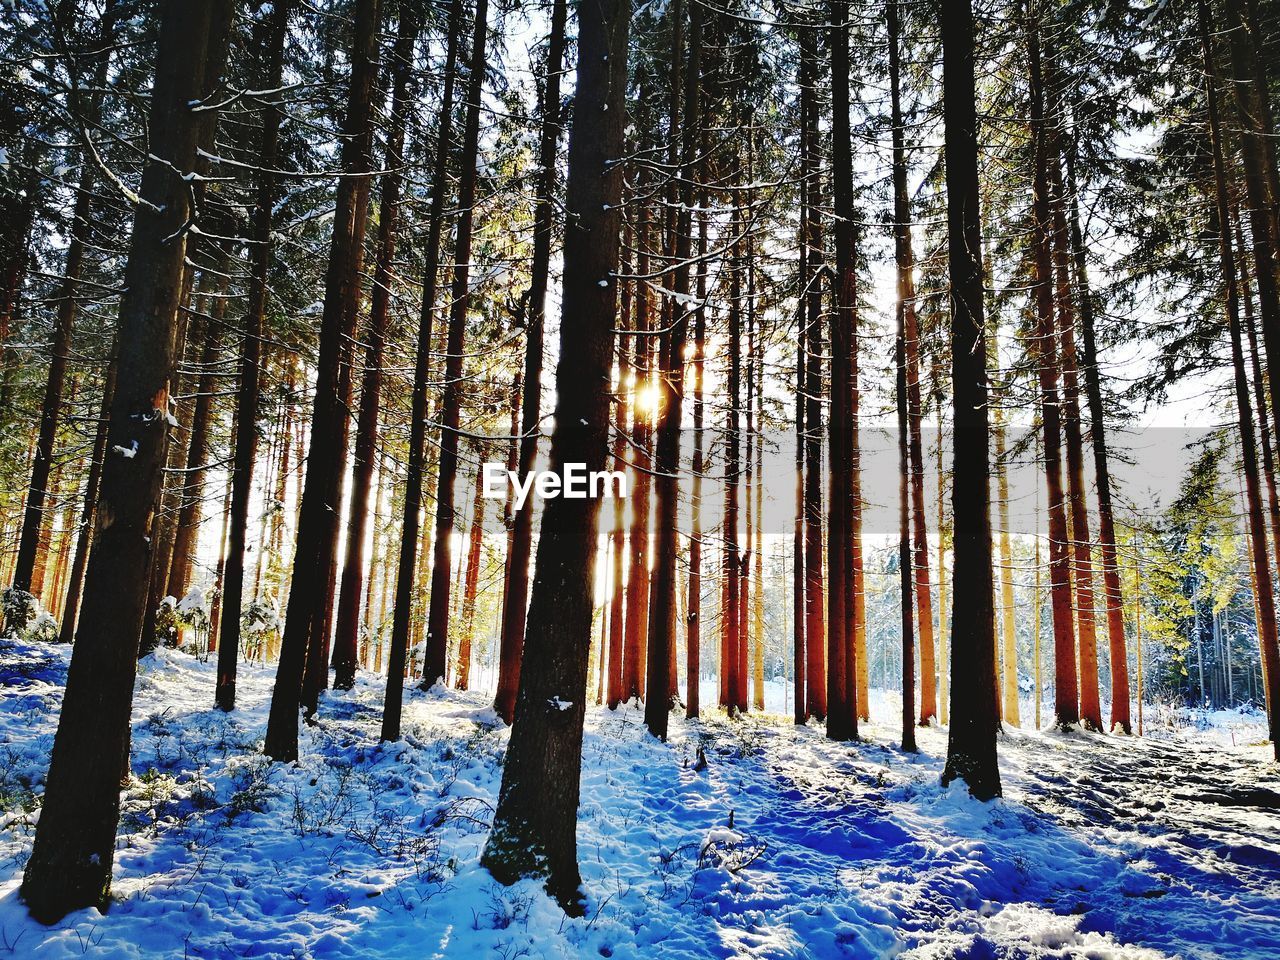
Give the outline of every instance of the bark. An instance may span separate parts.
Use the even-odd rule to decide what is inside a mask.
[[[685,395],[685,343],[689,335],[690,256],[692,251],[692,206],[694,202],[695,161],[699,143],[702,6],[695,3],[689,7],[689,62],[684,74],[684,93],[680,123],[680,163],[678,171],[675,249],[676,267],[672,277],[672,318],[662,344],[663,365],[654,462],[654,529],[656,538],[652,593],[649,597],[648,692],[645,701],[645,724],[657,739],[667,740],[667,720],[671,716],[672,656],[675,652],[677,616],[676,599],[676,560],[680,551],[680,431]],[[685,55],[682,0],[672,4],[673,32],[673,87],[681,86],[678,65]],[[673,89],[673,105],[678,100]]]
[[[793,703],[795,724],[802,725],[808,721],[809,709],[806,697],[807,683],[807,644],[805,624],[805,456],[805,372],[808,319],[803,283],[807,273],[807,254],[805,242],[804,208],[802,200],[799,245],[799,274],[802,279],[798,296],[795,395],[795,505],[792,544],[792,612],[793,668]]]
[[[474,15],[474,27],[468,77],[458,193],[459,214],[456,229],[450,311],[445,362],[445,374],[440,423],[441,435],[438,454],[434,544],[422,688],[427,689],[445,677],[449,639],[452,560],[452,537],[456,516],[455,496],[467,313],[470,305],[470,274],[481,102],[486,63],[488,0],[477,0]]]
[[[763,464],[763,442],[764,438],[763,417],[763,378],[764,370],[762,337],[758,338],[755,364],[756,374],[757,418],[755,440],[755,467],[756,481],[754,491],[755,530],[753,544],[752,601],[752,627],[754,635],[753,654],[753,702],[756,709],[763,711],[765,707],[764,677],[765,669],[764,659],[765,647],[763,541],[763,495],[764,487]]]
[[[988,393],[984,333],[983,271],[978,166],[978,127],[974,73],[974,24],[969,0],[944,0],[941,11],[949,275],[952,324],[951,343],[954,432],[953,480],[954,582],[951,688],[964,694],[953,699],[944,784],[962,778],[975,798],[989,799],[1002,793],[995,740],[999,724],[995,682],[993,553],[990,518]]]
[[[741,609],[740,547],[738,539],[741,436],[740,432],[741,396],[741,257],[736,241],[731,248],[729,265],[730,297],[728,312],[728,354],[729,366],[727,382],[728,420],[726,425],[724,463],[725,505],[723,527],[724,550],[723,559],[724,597],[722,615],[722,637],[720,670],[722,675],[722,703],[732,717],[738,709],[738,649],[742,632]],[[735,208],[731,229],[735,237],[741,230],[740,213]]]
[[[1074,149],[1066,157],[1067,185],[1071,198],[1070,230],[1081,325],[1084,379],[1091,426],[1091,441],[1098,501],[1099,541],[1106,607],[1111,678],[1111,729],[1118,727],[1126,734],[1132,733],[1127,650],[1124,623],[1124,604],[1117,551],[1106,428],[1096,341],[1095,305],[1088,278],[1087,255],[1080,218],[1078,186],[1074,171]],[[1280,504],[1276,504],[1274,483],[1272,487],[1273,516],[1280,519]],[[1264,439],[1267,434],[1264,408]]]
[[[644,670],[648,620],[650,573],[649,568],[649,535],[651,472],[650,446],[652,409],[645,409],[644,399],[655,386],[652,365],[651,336],[651,303],[648,285],[641,280],[635,287],[636,335],[634,339],[636,388],[633,394],[632,448],[635,466],[631,488],[632,526],[629,536],[629,558],[624,639],[623,698],[629,700],[642,696],[641,677]],[[636,272],[643,277],[650,270],[647,251],[650,213],[646,207],[638,230]]]
[[[943,427],[943,405],[940,384],[941,377],[940,364],[935,363],[932,369],[932,376],[936,387],[938,432],[936,458],[938,547],[937,554],[939,593],[939,635],[941,639],[939,646],[939,715],[941,723],[945,725],[949,723],[950,693],[949,651],[951,638],[948,623],[948,593],[945,539],[945,485]]]
[[[392,102],[383,166],[386,171],[381,180],[377,256],[372,293],[354,453],[345,558],[340,586],[332,659],[335,689],[350,689],[354,686],[358,655],[361,595],[364,591],[366,545],[369,523],[369,505],[379,439],[378,425],[384,357],[397,246],[405,134],[409,109],[408,88],[419,24],[411,4],[401,4],[395,43],[391,52]]]
[[[364,173],[356,179],[354,207],[355,211],[347,283],[343,293],[341,347],[339,353],[337,387],[337,407],[340,412],[333,441],[337,456],[329,471],[334,475],[333,510],[327,512],[320,540],[320,561],[325,574],[321,605],[315,612],[318,617],[310,630],[301,695],[301,703],[306,717],[310,718],[317,712],[320,693],[329,686],[329,669],[338,584],[338,550],[342,518],[349,500],[347,493],[349,443],[351,422],[350,412],[354,405],[354,371],[357,319],[361,302],[361,284],[364,273],[364,240],[367,224],[371,183],[373,126],[371,121],[357,139],[357,167]]]
[[[108,904],[118,818],[121,771],[126,768],[137,644],[146,596],[149,516],[158,499],[167,438],[169,383],[175,360],[175,326],[182,281],[191,193],[182,173],[195,167],[197,145],[217,116],[214,110],[194,112],[190,105],[213,94],[222,69],[232,13],[230,0],[195,5],[169,0],[161,8],[155,80],[150,99],[151,160],[143,171],[120,303],[120,357],[117,389],[112,406],[109,454],[102,481],[97,538],[86,577],[82,628],[72,658],[34,843],[21,891],[34,918],[54,923],[72,909]]]
[[[1233,76],[1232,88],[1240,132],[1241,159],[1255,266],[1255,276],[1264,348],[1267,360],[1273,435],[1280,437],[1280,291],[1277,287],[1277,221],[1272,215],[1272,202],[1280,203],[1280,195],[1272,196],[1271,192],[1278,185],[1273,181],[1269,190],[1267,171],[1270,107],[1264,84],[1260,98],[1258,79],[1266,77],[1249,34],[1259,39],[1256,29],[1251,32],[1248,14],[1242,0],[1225,0],[1225,14]]]
[[[174,547],[168,571],[166,594],[179,599],[185,595],[191,574],[203,512],[204,489],[210,454],[210,430],[212,418],[218,351],[226,304],[225,290],[214,295],[211,320],[206,323],[199,361],[198,375],[185,470],[180,479],[181,506],[176,522]]]
[[[1021,726],[1017,673],[1015,606],[1012,553],[1010,535],[1008,466],[1005,461],[1006,443],[1002,404],[998,401],[994,407],[996,469],[1000,516],[999,551],[1003,652],[1002,719],[1013,726]]]
[[[819,134],[817,25],[816,18],[801,33],[801,65],[808,68],[801,89],[803,122],[802,127],[802,165],[804,172],[802,210],[806,262],[802,282],[806,304],[805,367],[805,476],[804,480],[805,540],[806,705],[809,713],[820,721],[827,719],[827,679],[823,568],[822,423],[822,357],[824,346],[822,331],[822,278],[825,268],[821,210],[823,203]]]
[[[463,21],[462,0],[451,0],[448,23],[442,94],[436,132],[436,149],[431,180],[432,190],[424,255],[423,290],[416,348],[415,371],[411,398],[410,428],[401,535],[381,739],[399,740],[405,665],[412,623],[420,536],[423,480],[426,462],[427,387],[429,378],[441,236],[444,214],[458,48]]]
[[[1245,475],[1252,567],[1260,616],[1257,623],[1267,686],[1270,737],[1276,759],[1280,760],[1280,648],[1278,642],[1272,576],[1266,546],[1266,524],[1261,500],[1256,443],[1243,353],[1237,280],[1230,231],[1230,206],[1217,101],[1216,71],[1209,32],[1206,0],[1198,0],[1198,13],[1200,38],[1204,59],[1209,128],[1214,167],[1216,210],[1219,227],[1219,252],[1233,364],[1235,397]]]
[[[608,674],[607,682],[606,703],[612,711],[624,700],[623,687],[625,621],[625,585],[624,568],[626,553],[626,516],[625,501],[618,497],[614,503],[613,526],[611,533],[611,567],[613,574],[609,612]],[[626,452],[631,392],[628,385],[632,382],[635,374],[626,348],[620,344],[617,353],[619,375],[615,394],[614,436],[612,450],[614,468],[624,472],[627,468]],[[624,281],[620,285],[618,330],[629,331],[631,327],[631,284]],[[620,269],[623,276],[631,272],[625,258]],[[629,232],[624,229],[623,249],[628,246]]]
[[[1273,552],[1280,551],[1280,495],[1277,490],[1274,449],[1270,430],[1266,394],[1266,385],[1259,346],[1244,243],[1237,210],[1232,212],[1236,214],[1234,224],[1235,247],[1239,268],[1239,285],[1249,349],[1253,403],[1259,429],[1259,444],[1262,454],[1262,473],[1267,489],[1267,501],[1272,539],[1271,548]]]
[[[218,542],[218,552],[214,572],[214,580],[208,597],[209,611],[209,620],[207,652],[212,653],[218,649],[219,632],[223,610],[223,589],[225,573],[233,475],[229,472],[222,503],[222,521]]]
[[[693,719],[700,715],[702,557],[703,535],[701,512],[702,490],[702,475],[706,467],[704,451],[704,430],[705,418],[704,379],[706,344],[706,323],[708,218],[704,212],[699,212],[698,267],[696,282],[697,309],[694,318],[694,349],[692,358],[694,447],[692,461],[691,524],[687,597],[686,670],[687,681],[686,702],[686,718]],[[707,192],[702,190],[698,206],[704,211],[707,205]],[[705,181],[706,163],[700,167],[701,179]],[[701,154],[706,155],[704,132]]]
[[[555,217],[556,161],[561,130],[560,103],[568,0],[554,0],[543,83],[539,154],[540,171],[534,228],[534,246],[530,280],[519,455],[519,473],[522,479],[534,468],[540,432],[542,374],[546,304]],[[527,610],[534,504],[529,499],[513,514],[512,537],[508,558],[506,592],[500,636],[500,665],[495,710],[507,723],[512,721],[517,694]],[[620,567],[614,576],[621,577]]]
[[[482,556],[484,521],[486,499],[483,494],[483,475],[481,469],[477,469],[470,527],[468,531],[466,566],[463,589],[463,598],[460,614],[462,622],[462,634],[459,641],[455,686],[461,690],[469,689],[477,588]],[[486,454],[482,447],[479,462],[483,464]]]
[[[504,884],[529,876],[545,877],[548,891],[573,915],[584,913],[576,851],[576,828],[587,673],[591,636],[594,558],[599,500],[550,499],[544,512],[526,633],[524,666],[494,825],[481,862]],[[623,152],[629,5],[615,0],[579,5],[578,67],[569,150],[562,303],[561,362],[557,370],[557,411],[550,458],[554,469],[567,462],[584,462],[589,470],[602,468],[608,450],[609,384],[616,307],[622,166],[615,161]]]
[[[103,399],[100,407],[78,525],[75,550],[68,582],[66,599],[63,607],[59,640],[69,644],[74,638],[78,623],[84,576],[93,535],[93,525],[106,453],[111,410],[117,378],[118,364],[118,344],[114,340],[110,349],[110,359],[104,376]]]
[[[359,283],[357,268],[363,242],[362,185],[369,177],[368,136],[377,59],[375,54],[380,11],[380,0],[357,0],[349,96],[342,149],[342,167],[348,175],[339,179],[325,287],[305,483],[299,507],[294,561],[280,655],[263,752],[275,761],[296,761],[298,725],[307,661],[322,655],[325,604],[337,519],[341,506],[341,470],[345,458],[346,422],[342,362],[355,314],[353,303]]]
[[[910,371],[907,350],[907,338],[916,334],[914,329],[908,331],[908,312],[913,316],[911,326],[915,327],[913,268],[910,231],[910,212],[906,180],[906,166],[900,92],[900,29],[898,0],[887,0],[893,163],[895,256],[897,270],[896,333],[895,339],[896,397],[900,478],[899,489],[899,561],[902,645],[902,746],[904,750],[915,752],[915,633],[913,617],[914,586],[910,490],[919,472],[910,455],[911,437]],[[922,674],[932,669],[931,654],[927,662],[921,644]],[[926,623],[922,617],[921,632],[923,636]]]
[[[827,735],[836,741],[858,738],[858,597],[861,587],[861,549],[857,518],[856,450],[857,382],[856,353],[857,301],[853,223],[853,183],[849,80],[849,36],[851,9],[848,0],[832,0],[830,7],[832,118],[832,164],[834,239],[834,307],[831,318],[831,408],[829,425],[830,487],[828,551],[828,696]]]
[[[1036,315],[1035,357],[1040,389],[1048,516],[1050,586],[1055,666],[1055,723],[1064,730],[1080,721],[1078,685],[1069,565],[1065,499],[1062,484],[1059,379],[1053,299],[1053,277],[1050,234],[1051,224],[1048,171],[1049,132],[1046,128],[1044,85],[1040,64],[1040,41],[1034,15],[1028,14],[1028,57],[1031,85],[1031,125],[1035,141],[1033,211],[1033,293]]]
[[[1053,255],[1063,389],[1062,398],[1067,456],[1071,540],[1080,668],[1080,711],[1082,720],[1089,729],[1102,730],[1099,689],[1092,551],[1087,492],[1084,474],[1083,433],[1080,414],[1078,365],[1075,341],[1075,315],[1067,263],[1068,243],[1059,155],[1056,146],[1049,158],[1049,185],[1053,223]],[[1055,133],[1054,142],[1060,140],[1060,133]]]
[[[925,501],[922,432],[922,408],[919,365],[920,338],[914,281],[914,256],[912,244],[910,200],[908,194],[904,123],[901,104],[902,89],[900,59],[901,30],[897,0],[890,0],[888,21],[890,38],[889,55],[893,157],[895,248],[898,270],[899,298],[903,315],[912,535],[913,540],[912,567],[920,668],[920,693],[919,724],[926,727],[937,714],[936,657],[933,626],[929,552]]]

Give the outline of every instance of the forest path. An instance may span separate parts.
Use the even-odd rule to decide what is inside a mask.
[[[1276,956],[1275,920],[1280,908],[1280,778],[1259,747],[1230,752],[1187,743],[1085,734],[1007,732],[999,746],[1006,798],[989,805],[974,804],[959,790],[939,787],[946,731],[920,730],[921,753],[911,756],[896,749],[896,730],[873,723],[864,726],[864,742],[852,747],[830,744],[815,727],[764,736],[760,759],[778,786],[778,805],[755,820],[752,828],[779,851],[773,860],[855,884],[863,901],[887,910],[903,954],[910,957],[1175,956],[1190,958]],[[804,849],[802,857],[784,852],[790,845]]]
[[[1280,912],[1280,767],[1269,761],[1270,749],[1257,744],[1233,751],[1209,748],[1189,742],[1076,733],[1029,735],[1015,733],[1006,738],[1001,762],[1020,802],[1083,837],[1093,846],[1124,856],[1154,885],[1130,895],[1142,898],[1142,903],[1109,904],[1105,901],[1093,907],[1095,922],[1107,923],[1121,939],[1132,938],[1191,956],[1242,955],[1255,948],[1263,955],[1277,955],[1276,917]]]
[[[274,671],[246,664],[241,671],[239,710],[229,715],[212,708],[214,664],[165,650],[143,662],[135,694],[131,783],[125,792],[112,912],[78,911],[51,929],[32,922],[16,896],[65,680],[67,648],[0,644],[0,949],[38,958],[262,957],[417,960],[427,957],[602,957],[614,960],[925,958],[1275,958],[1275,917],[1280,916],[1280,781],[1263,748],[1208,749],[1191,741],[1008,731],[999,744],[1005,799],[979,804],[959,785],[940,787],[946,731],[919,730],[920,753],[899,751],[893,700],[877,691],[862,742],[828,742],[818,722],[799,729],[777,712],[730,721],[714,712],[695,724],[674,716],[667,744],[647,736],[638,706],[587,710],[577,842],[589,915],[569,921],[533,880],[501,888],[478,863],[500,784],[506,735],[483,691],[406,692],[404,740],[378,743],[383,679],[362,673],[353,692],[325,694],[319,724],[304,726],[299,763],[270,765],[259,754]]]

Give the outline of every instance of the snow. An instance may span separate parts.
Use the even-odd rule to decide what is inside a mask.
[[[499,787],[507,730],[493,715],[489,694],[442,690],[406,695],[403,741],[378,743],[383,680],[362,672],[354,691],[325,694],[319,724],[303,726],[300,763],[272,766],[260,754],[273,671],[242,664],[235,714],[212,709],[215,665],[163,647],[140,663],[133,717],[132,778],[124,794],[112,910],[81,910],[48,929],[29,920],[16,892],[29,849],[70,650],[64,646],[5,641],[0,646],[0,940],[25,957],[531,957],[691,958],[714,957],[1273,957],[1280,888],[1280,780],[1257,740],[1224,747],[1195,726],[1162,739],[1008,731],[1000,744],[1006,798],[983,805],[958,785],[940,787],[946,729],[922,729],[917,756],[897,750],[895,698],[877,691],[862,744],[832,744],[816,724],[799,729],[778,713],[691,723],[674,717],[667,745],[646,735],[640,708],[587,708],[578,852],[589,905],[584,919],[567,919],[533,880],[502,888],[478,864]],[[770,682],[770,702],[784,689]]]

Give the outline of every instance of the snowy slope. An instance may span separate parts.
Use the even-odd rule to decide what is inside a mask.
[[[305,729],[300,764],[271,767],[258,756],[272,677],[254,667],[243,668],[240,711],[228,717],[212,709],[213,666],[164,650],[143,662],[134,710],[133,779],[125,796],[112,912],[81,911],[51,929],[31,922],[17,897],[65,671],[66,649],[9,644],[0,655],[0,956],[47,957],[604,957],[623,958],[752,957],[1275,957],[1280,906],[1280,783],[1261,746],[1211,750],[1192,738],[1133,741],[1090,735],[1009,733],[1000,745],[1007,798],[984,806],[939,785],[946,731],[921,731],[921,755],[904,757],[894,746],[893,701],[878,696],[864,744],[832,745],[816,725],[797,731],[784,716],[674,724],[666,746],[646,737],[637,709],[588,711],[579,842],[589,912],[583,920],[567,920],[534,882],[500,888],[477,863],[498,789],[506,734],[481,694],[410,694],[400,744],[377,743],[382,681],[363,674],[355,691],[325,697],[322,724]],[[705,772],[693,769],[699,745],[710,761]]]

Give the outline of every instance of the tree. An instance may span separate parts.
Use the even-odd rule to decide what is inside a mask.
[[[427,223],[422,289],[410,410],[410,426],[400,546],[381,738],[385,740],[399,740],[405,667],[411,626],[417,571],[422,494],[426,457],[427,390],[429,377],[439,265],[439,253],[444,216],[459,38],[463,21],[463,0],[451,0],[446,33],[446,51],[440,107],[436,127],[436,149],[431,177],[432,191]]]
[[[1080,416],[1078,363],[1075,341],[1075,311],[1068,269],[1068,246],[1059,147],[1062,133],[1056,129],[1052,135],[1050,154],[1048,158],[1049,194],[1052,223],[1052,254],[1056,296],[1058,345],[1063,387],[1061,400],[1067,456],[1067,471],[1072,563],[1071,570],[1075,589],[1079,663],[1080,667],[1079,687],[1081,719],[1089,729],[1102,730],[1099,689],[1092,551],[1087,494],[1084,475],[1083,429]],[[1060,107],[1054,113],[1061,118]]]
[[[576,854],[576,820],[591,622],[598,500],[557,498],[547,503],[538,547],[516,711],[493,828],[481,860],[501,883],[529,876],[545,877],[548,890],[570,914],[583,914]],[[568,462],[585,462],[588,470],[601,468],[608,448],[609,390],[616,306],[623,140],[630,4],[623,0],[578,4],[578,66],[570,135],[562,293],[561,355],[556,377],[557,407],[551,450],[552,469]]]
[[[895,257],[897,268],[896,332],[895,336],[896,396],[900,477],[899,494],[900,523],[898,557],[900,581],[902,645],[902,748],[908,751],[915,751],[915,635],[913,617],[915,575],[913,571],[911,489],[920,479],[922,501],[922,479],[919,474],[919,464],[913,464],[909,451],[913,429],[910,395],[911,373],[907,350],[907,337],[915,335],[913,263],[911,247],[909,202],[907,197],[905,155],[900,95],[900,29],[898,0],[889,0],[887,6],[893,159]],[[927,679],[928,699],[932,699],[932,650],[927,656],[921,643],[921,670]],[[921,616],[921,634],[931,630],[931,622]],[[915,417],[919,418],[919,395],[917,381]],[[914,428],[915,444],[919,444],[918,421]]]
[[[701,7],[696,3],[691,6],[688,43],[689,59],[684,79],[679,178],[679,207],[675,224],[672,318],[660,348],[663,359],[656,442],[655,476],[655,561],[650,598],[649,643],[645,721],[652,735],[665,740],[671,706],[672,660],[676,638],[676,563],[679,551],[679,479],[681,422],[683,409],[685,348],[689,325],[690,257],[692,250],[692,207],[694,198],[695,154],[698,141],[700,75]],[[675,0],[670,10],[673,21],[673,63],[683,58],[683,12],[681,0]],[[673,83],[679,88],[679,70],[674,70]],[[681,98],[673,95],[673,109]]]
[[[1051,211],[1048,170],[1049,134],[1040,52],[1040,37],[1034,14],[1029,7],[1027,37],[1030,78],[1030,120],[1034,141],[1034,177],[1032,210],[1033,292],[1036,317],[1035,360],[1040,385],[1045,477],[1048,494],[1049,567],[1055,667],[1055,722],[1064,730],[1080,721],[1074,628],[1071,613],[1072,606],[1065,501],[1062,484],[1060,408],[1058,386],[1057,334],[1054,318],[1051,240]]]
[[[805,346],[804,414],[805,610],[807,655],[806,674],[806,702],[809,713],[819,721],[827,718],[828,667],[825,656],[826,634],[824,611],[822,481],[822,355],[825,348],[822,334],[823,278],[826,273],[821,212],[823,205],[817,90],[820,70],[817,49],[819,26],[816,21],[803,23],[800,35],[801,87],[801,156],[802,172],[801,229],[803,250],[801,288],[804,300]]]
[[[118,381],[112,407],[109,456],[103,472],[97,534],[86,577],[81,630],[73,654],[34,844],[23,876],[22,895],[35,919],[53,924],[70,910],[90,906],[104,907],[109,899],[122,770],[127,768],[131,709],[138,634],[142,624],[149,562],[148,521],[158,499],[167,443],[177,316],[187,238],[195,216],[185,172],[194,169],[198,144],[216,119],[216,91],[224,62],[233,9],[230,0],[196,4],[168,0],[163,4],[150,111],[150,154],[139,190],[119,312],[120,352]]]
[[[1105,418],[1097,347],[1094,297],[1089,283],[1085,240],[1080,220],[1078,183],[1074,174],[1074,147],[1066,155],[1067,189],[1071,197],[1071,244],[1082,334],[1082,363],[1090,421],[1090,434],[1098,499],[1099,539],[1107,618],[1111,683],[1111,729],[1118,727],[1126,734],[1131,733],[1129,675],[1124,623],[1124,599],[1121,589]]]
[[[857,295],[855,270],[852,149],[849,113],[849,35],[852,11],[848,0],[832,0],[830,7],[833,219],[834,245],[834,307],[831,317],[831,410],[829,424],[830,483],[828,550],[828,619],[827,734],[835,741],[858,738],[858,596],[861,591],[861,553],[856,474],[857,364]]]
[[[687,592],[686,674],[687,678],[686,715],[691,720],[700,715],[702,575],[702,475],[706,467],[704,432],[705,416],[704,380],[707,339],[707,257],[708,233],[706,209],[708,193],[703,189],[699,203],[698,269],[696,283],[696,312],[694,316],[694,349],[691,364],[693,383],[693,417],[694,447],[692,459],[691,523],[689,553],[689,572]],[[700,152],[706,156],[705,126]],[[621,550],[619,536],[618,559],[620,570]],[[706,163],[700,168],[705,182]]]
[[[1268,150],[1273,154],[1270,105],[1262,63],[1258,58],[1256,48],[1260,35],[1242,0],[1224,0],[1224,12],[1234,81],[1232,85],[1240,133],[1240,152],[1255,266],[1256,287],[1269,379],[1273,433],[1280,437],[1280,286],[1276,245],[1280,240],[1276,233],[1280,226],[1273,214],[1273,203],[1280,202],[1273,194],[1279,185],[1275,178],[1280,175],[1273,160],[1268,178]]]
[[[212,421],[217,357],[222,325],[225,318],[226,296],[209,297],[212,304],[209,317],[204,325],[198,370],[195,380],[195,398],[191,413],[188,449],[181,481],[181,508],[175,523],[175,539],[166,578],[166,594],[179,599],[186,594],[195,552],[205,493],[205,482],[210,452],[210,430]]]
[[[474,15],[474,27],[466,93],[466,112],[461,150],[457,201],[459,211],[455,237],[454,262],[440,419],[441,432],[437,469],[435,526],[422,686],[426,690],[445,677],[448,645],[452,569],[451,555],[455,512],[455,496],[466,326],[470,300],[469,278],[473,231],[481,102],[486,66],[488,0],[477,0]]]
[[[367,195],[362,186],[370,174],[369,148],[380,0],[357,0],[349,93],[342,149],[342,166],[347,175],[339,179],[325,286],[305,486],[301,499],[290,592],[264,750],[274,761],[291,762],[297,758],[298,722],[308,661],[327,678],[327,659],[324,654],[328,576],[335,551],[348,418],[342,358],[353,333]]]
[[[1266,522],[1261,501],[1256,440],[1242,345],[1238,285],[1230,231],[1231,217],[1217,98],[1216,70],[1209,32],[1206,0],[1198,0],[1197,6],[1201,46],[1204,54],[1207,113],[1213,161],[1219,256],[1232,358],[1234,391],[1244,469],[1252,567],[1259,617],[1257,623],[1267,686],[1267,700],[1269,711],[1269,733],[1276,759],[1280,760],[1280,659],[1271,569],[1266,548]]]
[[[944,784],[963,779],[974,797],[987,800],[1002,793],[995,746],[999,720],[996,695],[993,557],[990,511],[986,352],[984,340],[983,274],[978,163],[978,127],[974,73],[974,26],[970,0],[944,0],[941,11],[945,161],[946,165],[948,265],[950,280],[952,378],[955,451],[953,458],[954,594],[952,611],[951,714]]]
[[[547,294],[555,218],[556,164],[561,128],[560,105],[560,85],[565,44],[566,0],[554,0],[543,82],[539,158],[538,198],[535,210],[534,247],[527,304],[526,346],[521,413],[518,470],[522,481],[534,467],[540,433],[543,348]],[[501,630],[498,690],[494,708],[508,724],[513,718],[518,685],[527,608],[530,560],[532,551],[533,505],[528,499],[513,512]],[[621,530],[616,536],[615,579],[621,580]],[[621,629],[620,605],[611,618],[611,630]],[[611,655],[621,656],[620,644],[615,640],[610,647]]]
[[[217,637],[218,656],[215,703],[226,712],[235,708],[240,631],[240,613],[244,590],[244,563],[252,480],[257,454],[257,419],[261,393],[262,332],[268,297],[267,285],[273,256],[272,236],[273,212],[279,190],[275,172],[283,110],[279,104],[269,104],[262,113],[255,203],[251,214],[254,243],[236,400],[236,428],[232,448],[233,466],[224,563],[219,582],[221,588],[220,609],[231,613],[219,618]],[[279,88],[283,72],[284,52],[288,23],[294,4],[293,0],[273,4],[270,17],[259,26],[258,81],[262,90]]]
[[[89,242],[97,171],[86,152],[82,157],[80,182],[77,187],[63,277],[58,294],[58,305],[49,367],[41,409],[40,423],[12,583],[20,589],[30,589],[45,527],[45,499],[58,427],[61,416],[67,361],[78,310],[78,292],[86,247]],[[75,107],[86,128],[94,126],[99,120],[103,92],[106,88],[116,15],[114,0],[110,0],[104,6],[95,43],[96,50],[87,58],[93,65],[90,96],[86,97],[73,85],[73,98],[81,101]],[[62,3],[51,11],[59,34],[64,37],[70,25],[61,21],[72,14],[71,3]],[[80,579],[76,576],[73,589],[78,593]]]
[[[390,55],[392,82],[392,103],[383,163],[386,173],[382,176],[377,244],[378,252],[374,276],[353,463],[345,561],[343,565],[333,648],[334,687],[347,690],[354,686],[358,654],[359,615],[365,575],[365,555],[370,499],[378,442],[378,422],[393,275],[397,246],[403,172],[405,135],[409,106],[409,80],[419,25],[412,3],[401,3],[396,39]]]

